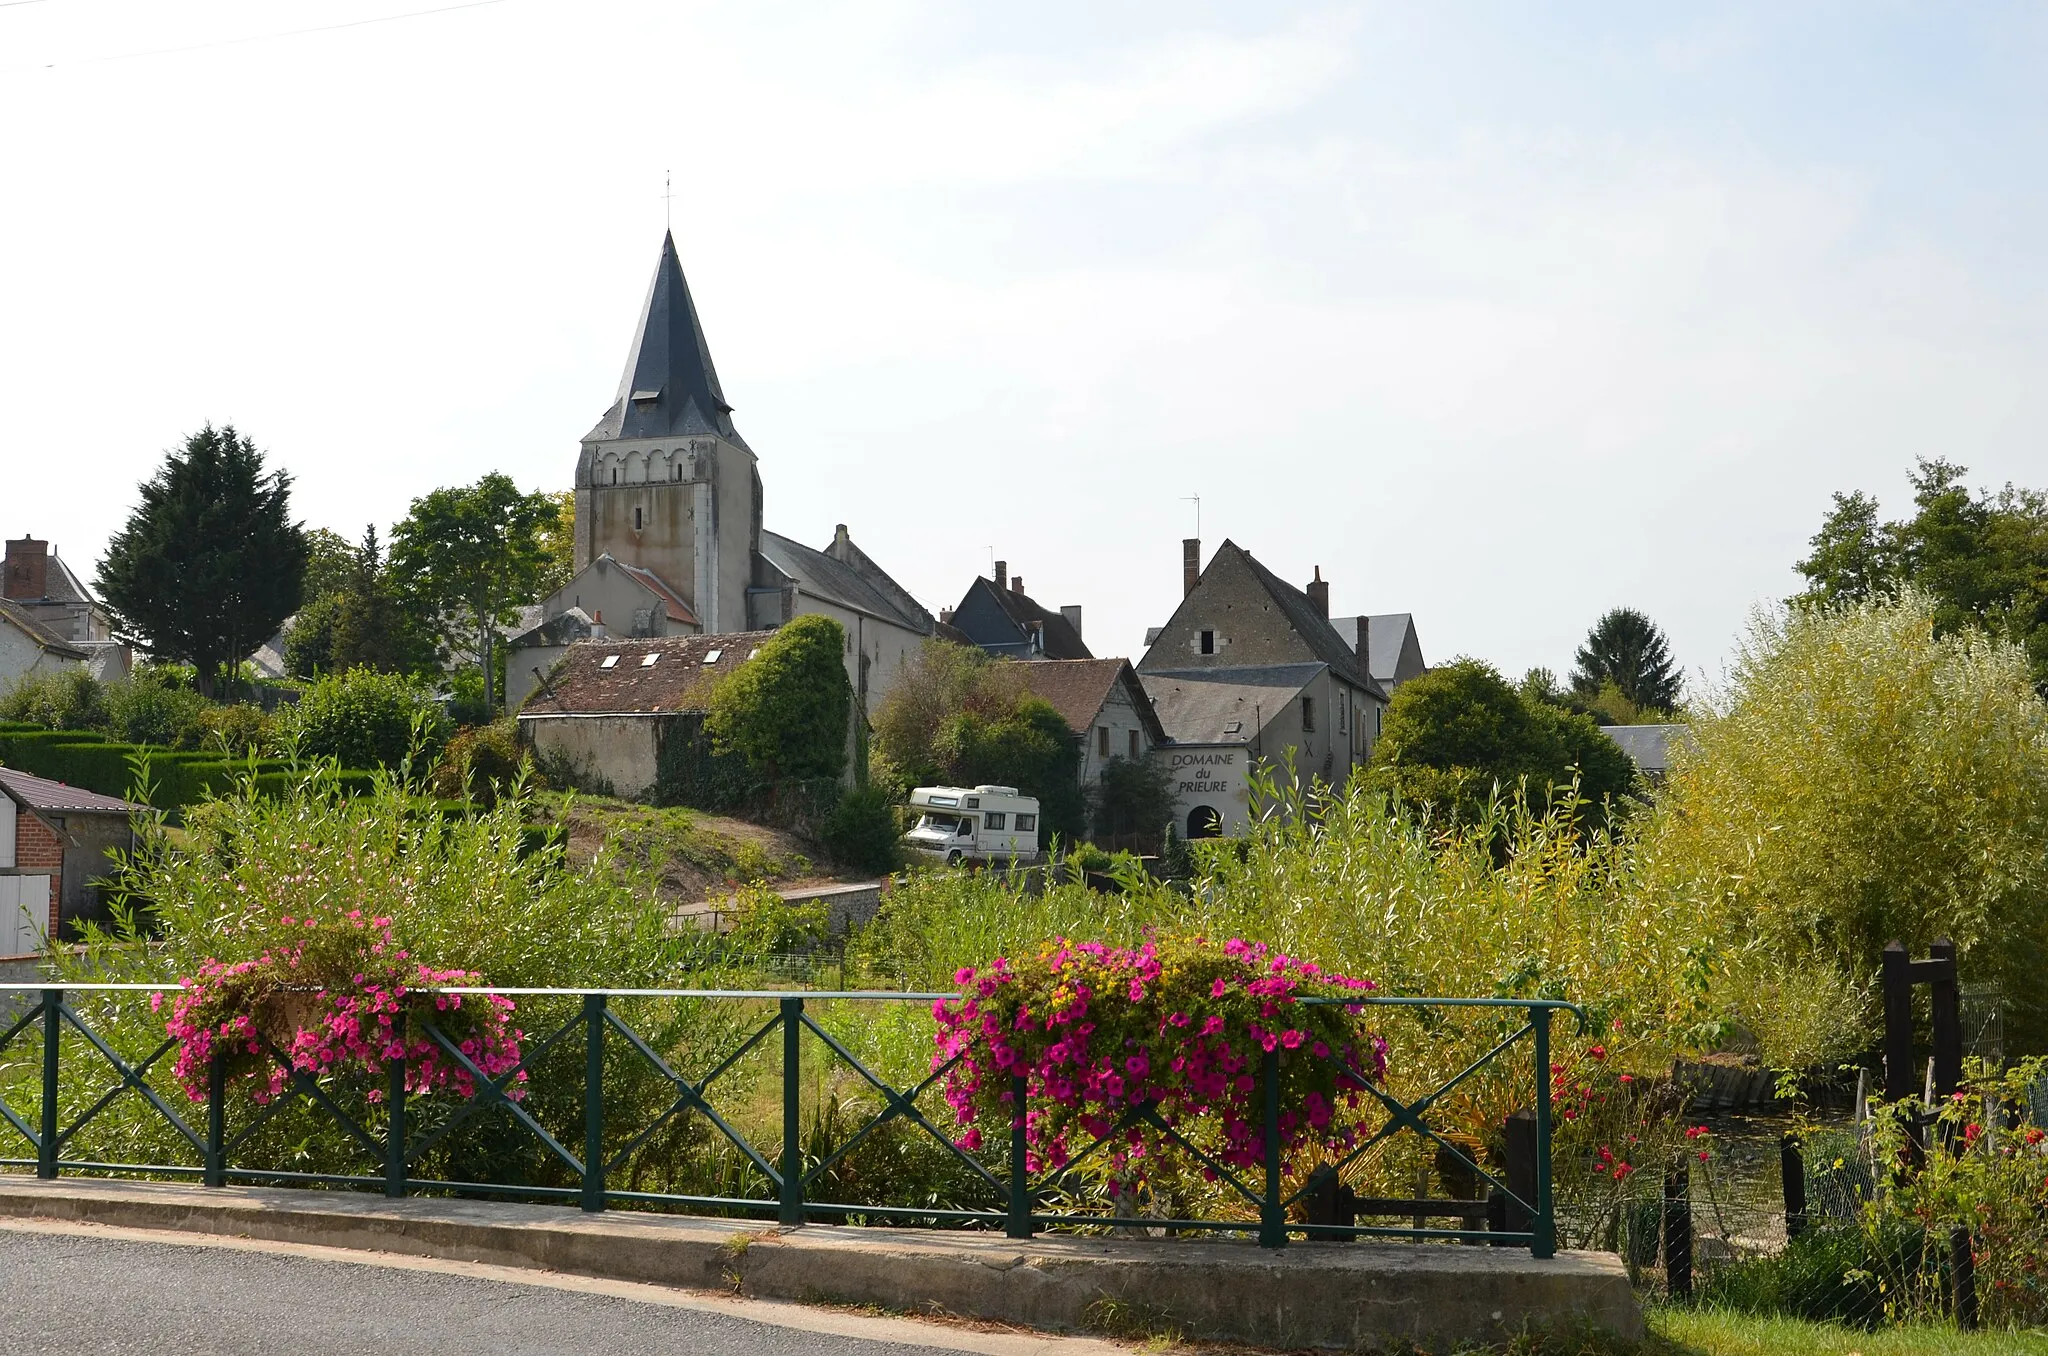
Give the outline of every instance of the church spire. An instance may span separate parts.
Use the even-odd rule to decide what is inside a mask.
[[[665,437],[695,433],[714,433],[741,443],[730,417],[732,407],[725,401],[671,234],[665,235],[662,251],[625,368],[616,402],[590,436],[594,439]]]

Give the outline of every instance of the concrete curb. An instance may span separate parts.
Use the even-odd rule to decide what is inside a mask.
[[[1498,1340],[1528,1327],[1591,1325],[1634,1339],[1644,1332],[1641,1313],[1618,1257],[1569,1251],[1541,1263],[1518,1250],[1399,1244],[1297,1244],[1277,1253],[1232,1241],[1047,1237],[1020,1243],[986,1233],[811,1226],[787,1231],[749,1221],[617,1211],[591,1215],[559,1207],[418,1198],[399,1200],[342,1192],[233,1187],[213,1190],[150,1182],[0,1177],[0,1214],[407,1254],[790,1300],[866,1304],[909,1313],[942,1313],[1070,1333],[1099,1325],[1103,1300],[1122,1306],[1121,1318],[1134,1330],[1175,1331],[1189,1338],[1282,1348],[1360,1349],[1401,1341],[1440,1345]]]

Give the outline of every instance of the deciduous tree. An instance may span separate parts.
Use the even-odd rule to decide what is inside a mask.
[[[516,620],[518,605],[534,599],[549,559],[541,534],[558,510],[547,494],[521,492],[510,478],[494,471],[470,486],[438,489],[412,503],[410,513],[393,533],[392,566],[416,616],[435,633],[447,656],[474,660],[482,669],[486,710],[495,710],[494,655],[498,627]]]

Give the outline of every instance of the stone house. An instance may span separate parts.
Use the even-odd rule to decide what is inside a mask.
[[[1199,563],[1199,541],[1183,542],[1184,598],[1170,620],[1158,630],[1136,670],[1170,743],[1153,756],[1166,759],[1175,776],[1178,816],[1188,837],[1237,833],[1250,821],[1250,773],[1261,764],[1340,786],[1371,758],[1388,698],[1328,618],[1328,584],[1319,574],[1301,589],[1287,583],[1235,543],[1226,540],[1205,569]]]
[[[643,798],[655,787],[668,738],[692,732],[719,683],[755,653],[773,632],[767,630],[726,634],[585,640],[573,643],[517,715],[522,736],[542,763],[559,760],[568,766],[580,785],[608,785],[613,794],[629,799]]]
[[[42,949],[52,935],[61,937],[85,920],[104,921],[109,917],[96,882],[111,867],[109,852],[133,846],[132,816],[145,807],[10,769],[0,767],[0,955],[22,955]]]
[[[1027,689],[1057,709],[1080,743],[1079,780],[1084,787],[1098,781],[1111,761],[1120,758],[1135,761],[1149,757],[1166,741],[1165,732],[1144,687],[1127,659],[1115,658],[1031,661],[1003,667],[1005,672],[1018,675]]]
[[[133,665],[130,648],[114,637],[112,616],[45,541],[27,537],[6,541],[4,564],[0,564],[0,601],[10,605],[52,638],[79,651],[87,668],[96,678],[126,677]],[[0,685],[11,675],[0,666]]]
[[[1390,695],[1402,684],[1427,671],[1411,613],[1348,616],[1332,619],[1332,626],[1352,649],[1362,669]]]
[[[62,639],[39,622],[29,611],[10,600],[0,599],[0,693],[4,693],[22,679],[85,665],[89,657],[87,651]]]
[[[1067,604],[1054,611],[1043,606],[1025,594],[1022,576],[1010,576],[1005,560],[994,563],[993,578],[977,577],[954,609],[941,614],[941,619],[989,654],[1014,659],[1083,660],[1094,658],[1082,639],[1082,607]]]

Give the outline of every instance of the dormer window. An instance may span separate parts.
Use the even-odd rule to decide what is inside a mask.
[[[659,656],[659,652],[651,652],[642,657],[640,666],[646,668],[654,666],[658,660]]]

